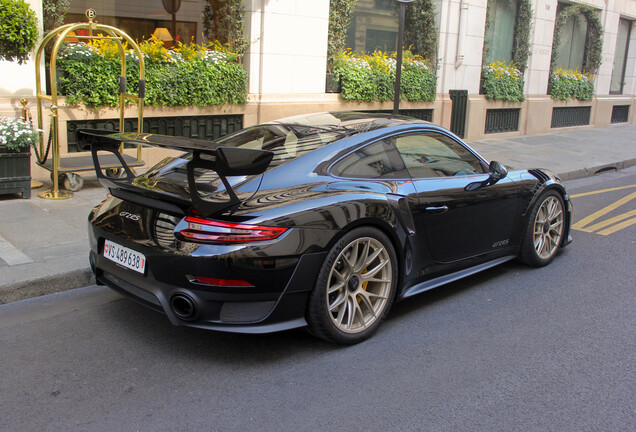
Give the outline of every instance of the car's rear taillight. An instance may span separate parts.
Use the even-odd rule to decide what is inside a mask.
[[[184,219],[188,227],[179,231],[179,235],[185,240],[202,243],[226,243],[249,242],[271,240],[277,238],[287,230],[286,228],[249,225],[217,221],[188,216]]]
[[[201,276],[193,276],[193,282],[209,285],[215,286],[228,287],[253,287],[252,284],[244,280],[228,279],[216,278]]]

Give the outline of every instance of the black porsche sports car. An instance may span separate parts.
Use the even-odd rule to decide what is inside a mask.
[[[509,172],[499,163],[486,161],[454,135],[441,127],[411,118],[369,113],[345,112],[299,116],[250,127],[211,142],[168,136],[88,130],[78,132],[84,148],[92,150],[98,178],[111,194],[89,215],[90,262],[98,282],[168,316],[172,324],[225,331],[259,333],[307,326],[314,335],[339,344],[362,342],[376,331],[394,302],[516,258],[532,266],[544,266],[570,241],[571,203],[559,178],[539,168]],[[180,157],[167,158],[137,177],[119,157],[125,174],[117,179],[102,175],[98,158],[103,152],[117,154],[122,141],[185,151]]]

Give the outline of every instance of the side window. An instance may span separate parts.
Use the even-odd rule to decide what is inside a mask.
[[[396,148],[401,156],[410,175],[414,178],[422,178],[456,176],[480,174],[485,172],[484,168],[478,158],[460,144],[445,135],[431,132],[431,133],[410,134],[394,138]]]
[[[335,165],[333,171],[334,174],[342,177],[363,178],[407,178],[409,177],[402,160],[390,140],[382,140],[366,146],[347,156]]]

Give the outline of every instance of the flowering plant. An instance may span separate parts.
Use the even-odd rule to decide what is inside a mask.
[[[161,41],[153,37],[138,44],[144,59],[146,87],[145,105],[174,106],[202,106],[245,103],[247,99],[247,74],[238,61],[239,55],[229,50],[229,46],[216,42],[205,45],[177,43],[173,48],[167,50]],[[82,103],[89,107],[116,106],[119,102],[119,76],[121,69],[119,47],[111,40],[91,40],[87,43],[67,44],[60,55],[58,64],[65,72],[60,76],[63,92],[67,95],[66,102],[70,104]],[[138,90],[139,66],[137,55],[124,43],[128,92],[133,94]]]
[[[39,136],[37,132],[33,130],[32,125],[28,122],[21,119],[15,119],[4,117],[0,117],[0,146],[3,146],[12,151],[21,151],[26,149],[30,146],[35,146],[39,141]]]
[[[350,50],[337,52],[334,61],[334,71],[340,81],[342,89],[341,96],[344,100],[367,101],[386,101],[393,99],[396,68],[396,53],[389,53],[377,50],[371,54],[357,53]],[[408,50],[404,50],[403,55],[401,89],[401,97],[410,101],[431,101],[435,99],[436,76],[426,59],[413,54]]]
[[[593,77],[588,74],[579,72],[578,69],[574,70],[566,70],[558,68],[552,72],[550,79],[550,94],[553,99],[566,100],[570,98],[574,98],[580,100],[590,100],[594,93]]]
[[[518,70],[513,62],[507,64],[501,60],[490,64],[485,67],[482,72],[483,82],[483,89],[486,99],[491,100],[499,100],[516,102],[524,100],[523,86],[524,87],[523,73]]]

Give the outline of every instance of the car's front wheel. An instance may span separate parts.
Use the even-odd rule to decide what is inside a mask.
[[[557,191],[549,190],[542,195],[539,199],[531,212],[521,248],[519,257],[521,261],[529,265],[536,266],[542,266],[548,264],[555,256],[562,242],[565,226],[565,218],[564,203],[561,196]]]
[[[317,336],[332,342],[342,344],[353,344],[365,340],[375,332],[387,314],[393,301],[396,289],[398,269],[396,254],[388,237],[377,229],[370,227],[361,227],[348,232],[332,247],[323,264],[308,306],[307,318],[310,331]]]

